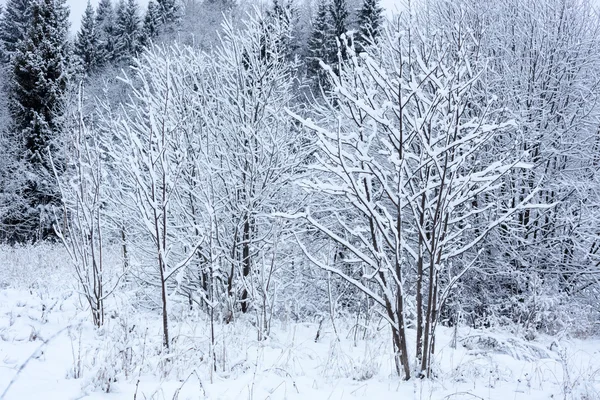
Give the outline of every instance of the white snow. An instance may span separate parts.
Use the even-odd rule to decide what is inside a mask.
[[[356,332],[352,318],[340,318],[336,323],[339,342],[329,321],[325,319],[319,340],[315,343],[318,321],[296,322],[281,314],[269,340],[257,342],[255,329],[247,319],[217,324],[216,343],[217,372],[211,372],[209,366],[210,329],[205,313],[174,304],[171,311],[172,331],[175,340],[169,355],[161,354],[161,324],[159,311],[139,309],[131,283],[125,283],[118,296],[112,296],[108,305],[106,325],[98,330],[93,328],[87,311],[74,286],[76,281],[68,269],[61,249],[46,245],[30,248],[0,248],[0,398],[8,400],[40,399],[53,400],[81,399],[112,400],[150,399],[378,399],[519,400],[566,399],[591,400],[600,398],[600,339],[590,339],[539,337],[528,342],[521,333],[444,328],[439,329],[433,379],[403,382],[393,375],[393,358],[386,323],[373,322],[364,340],[362,329]],[[456,333],[457,349],[451,348]],[[12,380],[12,385],[3,398],[3,393]]]

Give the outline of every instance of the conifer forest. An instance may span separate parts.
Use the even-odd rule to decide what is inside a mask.
[[[600,400],[600,2],[591,0],[0,0],[0,400],[392,399],[437,400]]]

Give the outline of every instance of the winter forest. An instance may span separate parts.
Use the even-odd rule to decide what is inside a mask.
[[[88,2],[79,27],[71,29],[67,0],[6,0],[0,6],[0,399],[7,399],[384,399],[453,400],[534,399],[599,400],[600,392],[600,6],[591,0],[263,0],[106,0]]]

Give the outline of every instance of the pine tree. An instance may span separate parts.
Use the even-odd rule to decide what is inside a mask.
[[[358,51],[362,51],[367,45],[376,42],[381,33],[383,18],[382,14],[383,10],[379,5],[377,0],[364,0],[362,7],[359,12],[358,18],[359,28],[358,36],[356,39]]]
[[[120,0],[117,7],[116,16],[115,32],[116,42],[116,52],[119,56],[121,60],[127,60],[136,55],[141,49],[142,30],[141,21],[139,15],[138,5],[136,0]]]
[[[332,61],[330,56],[332,43],[331,38],[331,20],[329,10],[329,6],[325,0],[320,0],[317,7],[316,16],[313,25],[312,33],[309,40],[309,56],[307,64],[307,72],[309,77],[313,78],[317,86],[325,84],[325,75],[320,65],[320,61],[327,63]]]
[[[160,7],[154,0],[150,0],[144,19],[142,39],[142,45],[145,46],[149,45],[150,42],[159,35],[161,26],[162,24]]]
[[[115,50],[116,46],[115,25],[115,13],[111,0],[101,0],[96,11],[96,25],[99,39],[100,55],[100,64],[103,65],[113,62],[117,56]]]
[[[30,20],[31,15],[30,10],[30,6],[31,0],[8,0],[4,11],[0,20],[0,54],[2,54],[4,62],[8,62],[15,53],[18,43],[24,39]]]
[[[49,152],[56,156],[58,152],[55,140],[59,127],[58,116],[62,112],[69,73],[69,56],[70,48],[68,39],[69,21],[69,11],[64,0],[37,0],[31,4],[31,20],[24,39],[18,43],[12,61],[12,71],[13,75],[10,94],[10,108],[14,131],[22,135],[25,152],[22,157],[30,172],[24,197],[28,203],[28,209],[23,212],[23,220],[15,222],[28,227],[28,239],[45,237],[52,232],[49,207],[57,202],[57,191],[54,182],[50,160],[48,156]]]
[[[89,75],[90,74],[98,69],[102,61],[102,57],[99,34],[96,26],[95,11],[91,4],[90,0],[89,0],[81,23],[81,27],[76,37],[74,49],[74,53],[78,57],[84,72]]]

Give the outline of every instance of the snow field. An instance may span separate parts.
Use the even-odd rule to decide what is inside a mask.
[[[554,399],[600,400],[600,340],[541,336],[530,342],[501,329],[483,330],[440,328],[434,366],[435,378],[429,381],[413,380],[404,383],[395,376],[390,336],[385,323],[374,320],[368,328],[358,328],[351,315],[338,318],[333,325],[325,318],[316,343],[319,321],[293,321],[287,316],[280,316],[269,339],[259,342],[251,318],[240,318],[229,324],[216,322],[214,355],[218,371],[211,369],[210,322],[205,312],[173,302],[171,311],[172,347],[169,355],[162,352],[160,312],[135,307],[137,291],[126,283],[109,300],[105,327],[94,330],[84,303],[76,291],[75,280],[65,263],[61,249],[46,245],[30,248],[0,249],[0,398],[8,400],[39,399],[57,400],[80,399],[113,400],[150,399],[420,399],[442,400],[481,399],[489,400]]]

